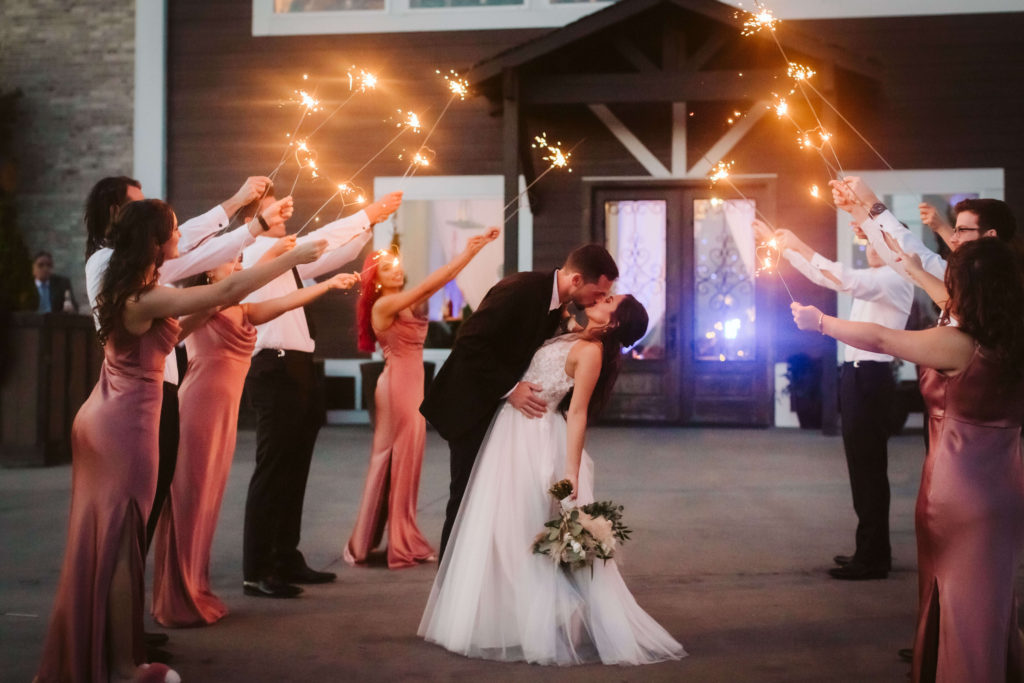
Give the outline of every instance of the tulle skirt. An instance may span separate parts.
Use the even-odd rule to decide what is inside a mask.
[[[620,575],[614,560],[598,561],[591,567],[569,572],[558,567],[550,557],[532,553],[533,540],[558,510],[547,489],[564,475],[566,444],[566,422],[558,412],[549,412],[541,419],[528,419],[506,403],[498,412],[480,451],[418,631],[420,636],[453,652],[472,657],[563,666],[597,661],[606,664],[644,664],[685,657],[683,647],[636,603]],[[579,475],[578,504],[593,502],[593,461],[584,452]]]

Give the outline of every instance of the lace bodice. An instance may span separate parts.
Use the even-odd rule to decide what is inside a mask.
[[[534,383],[544,387],[538,396],[547,403],[550,408],[555,408],[562,399],[574,385],[574,380],[565,373],[565,364],[568,354],[574,343],[578,340],[578,336],[573,334],[560,336],[549,340],[536,351],[527,370],[521,380]]]

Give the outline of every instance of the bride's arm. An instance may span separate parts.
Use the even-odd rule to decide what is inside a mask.
[[[566,362],[566,373],[574,379],[573,393],[566,416],[567,424],[567,445],[565,475],[573,484],[572,498],[576,498],[578,487],[578,480],[588,416],[588,406],[599,376],[602,362],[601,343],[582,341],[573,345]]]

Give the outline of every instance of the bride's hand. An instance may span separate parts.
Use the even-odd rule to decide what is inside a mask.
[[[536,384],[530,382],[520,381],[516,385],[508,397],[508,402],[528,418],[537,418],[541,417],[546,413],[547,405],[543,400],[536,396],[536,392],[540,391],[542,387]]]
[[[578,474],[571,474],[567,473],[563,478],[571,482],[572,486],[572,492],[561,502],[566,503],[570,503],[575,506],[578,495]]]

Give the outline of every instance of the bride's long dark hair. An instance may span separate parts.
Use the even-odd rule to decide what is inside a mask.
[[[602,362],[600,372],[588,405],[588,415],[592,417],[598,415],[607,403],[622,365],[622,350],[635,344],[647,331],[649,319],[646,309],[634,296],[626,294],[611,314],[609,323],[599,338],[602,348]],[[559,409],[564,412],[569,408],[572,394],[571,390],[560,404]]]
[[[162,245],[170,238],[174,229],[175,215],[170,206],[161,200],[149,199],[130,203],[121,209],[110,230],[108,241],[113,251],[96,300],[96,312],[99,325],[98,334],[101,344],[105,344],[114,330],[121,325],[125,306],[129,300],[152,288],[156,283],[156,269],[149,280],[146,272],[152,264],[158,269],[163,261]]]

